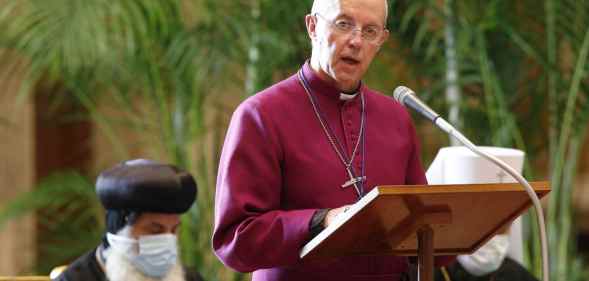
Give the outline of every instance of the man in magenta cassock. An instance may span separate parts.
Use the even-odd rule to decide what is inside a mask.
[[[426,184],[426,178],[420,161],[418,141],[409,115],[403,107],[391,98],[368,88],[361,79],[389,33],[385,26],[387,15],[387,4],[385,0],[315,0],[311,12],[305,20],[312,47],[312,56],[296,74],[245,100],[234,112],[227,134],[221,157],[217,182],[213,247],[216,254],[225,265],[240,272],[253,272],[253,280],[383,280],[392,281],[405,279],[409,264],[406,257],[388,256],[349,257],[319,262],[302,262],[298,256],[302,246],[329,224],[348,205],[354,203],[376,185],[389,184]]]

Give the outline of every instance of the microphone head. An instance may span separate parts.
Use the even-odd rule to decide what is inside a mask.
[[[407,95],[412,95],[413,93],[413,91],[407,87],[403,86],[399,86],[394,90],[393,95],[395,100],[404,105],[404,100]]]

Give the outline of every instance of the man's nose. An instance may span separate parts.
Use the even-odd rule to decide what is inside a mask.
[[[348,39],[350,44],[357,47],[361,46],[363,44],[364,38],[362,37],[362,33],[360,29],[354,29],[347,35],[349,36]]]

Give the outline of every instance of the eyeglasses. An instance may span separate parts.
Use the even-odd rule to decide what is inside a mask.
[[[384,29],[384,28],[376,26],[357,27],[353,21],[346,19],[337,19],[334,21],[327,20],[325,17],[320,14],[316,13],[315,16],[324,20],[338,33],[344,35],[351,35],[357,31],[361,31],[360,32],[362,39],[370,43],[377,43]]]

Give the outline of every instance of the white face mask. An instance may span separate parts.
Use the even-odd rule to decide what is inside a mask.
[[[508,251],[509,243],[509,239],[508,235],[497,235],[471,255],[459,255],[457,258],[461,265],[470,273],[476,276],[482,276],[495,271],[500,267]]]
[[[176,262],[177,256],[177,239],[175,235],[171,234],[148,235],[140,236],[138,240],[127,237],[107,233],[107,239],[112,249],[120,252],[126,255],[134,266],[147,276],[155,278],[161,278],[165,276]]]

